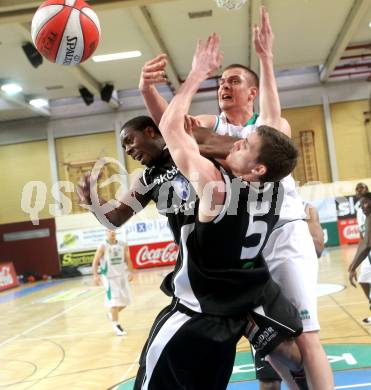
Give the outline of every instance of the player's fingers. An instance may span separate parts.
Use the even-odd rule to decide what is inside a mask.
[[[148,65],[144,65],[142,69],[142,72],[152,72],[161,70],[165,69],[165,68],[167,64],[167,60],[163,59],[163,60],[157,62],[153,64]]]
[[[167,59],[167,55],[164,53],[162,53],[160,54],[151,60],[147,61],[144,66],[151,65],[159,62],[160,61],[164,60],[164,59],[166,60]]]
[[[142,74],[142,78],[146,80],[149,79],[159,79],[164,78],[166,77],[166,73],[163,71],[158,71],[156,72],[143,72]]]

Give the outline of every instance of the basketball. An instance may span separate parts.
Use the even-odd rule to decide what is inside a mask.
[[[100,37],[100,27],[99,20],[96,14],[90,6],[82,0],[47,0],[40,5],[33,18],[31,28],[32,39],[37,50],[46,58],[51,62],[63,65],[77,65],[87,60],[94,52],[98,45]]]

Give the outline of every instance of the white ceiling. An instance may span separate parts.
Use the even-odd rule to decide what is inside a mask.
[[[21,0],[1,0],[0,8],[0,79],[18,82],[24,87],[24,94],[49,98],[53,108],[53,100],[80,96],[77,89],[84,84],[97,95],[103,83],[112,82],[118,91],[136,89],[142,64],[162,51],[167,51],[173,65],[167,74],[174,87],[179,86],[178,79],[184,79],[189,69],[196,41],[214,31],[220,34],[226,64],[235,63],[256,67],[256,58],[251,47],[251,25],[258,22],[258,8],[263,2],[268,9],[275,37],[274,58],[276,68],[280,70],[293,70],[304,67],[325,65],[321,81],[340,80],[344,77],[331,78],[330,75],[345,72],[334,70],[335,66],[371,62],[371,0],[250,0],[238,11],[227,11],[216,6],[215,0],[93,0],[89,2],[98,14],[102,29],[102,38],[96,54],[105,54],[118,51],[141,50],[142,57],[114,62],[98,63],[89,60],[79,67],[70,68],[50,63],[44,59],[44,63],[36,69],[31,66],[21,48],[24,41],[31,41],[29,28],[32,16],[40,2]],[[21,96],[11,102],[3,93],[0,97],[0,121],[4,121],[49,114],[48,112],[32,111]],[[356,77],[367,80],[371,73],[370,65],[362,68],[346,69],[347,73],[365,71]],[[188,12],[212,10],[212,16],[196,19],[189,19]],[[368,54],[364,59],[340,60],[341,56]],[[354,44],[369,44],[368,48],[356,50],[344,50]],[[102,104],[97,98],[97,106],[101,110]],[[49,90],[54,85],[62,88]],[[54,102],[60,110],[61,103]],[[72,99],[69,104],[76,103],[76,99]],[[62,102],[68,106],[69,99]],[[113,105],[106,110],[115,110]]]

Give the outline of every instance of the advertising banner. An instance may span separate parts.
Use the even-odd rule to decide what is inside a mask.
[[[360,235],[357,221],[356,216],[356,211],[355,206],[356,200],[354,195],[348,195],[350,196],[338,197],[337,196],[336,201],[338,220],[338,228],[340,241],[340,245],[354,244],[358,243],[360,239]]]
[[[355,205],[356,201],[354,196],[353,195],[349,195],[349,196],[336,197],[335,200],[336,202],[337,216],[339,220],[342,219],[342,220],[347,219],[355,218],[356,216],[356,212]]]
[[[160,218],[129,222],[124,225],[126,240],[129,245],[160,242],[171,241],[173,240],[173,236],[169,227],[167,217],[158,217]]]
[[[99,228],[77,229],[65,230],[57,232],[57,238],[58,252],[59,254],[70,253],[87,250],[97,249],[99,245],[105,242],[106,238],[106,233],[107,229],[103,226]],[[118,240],[123,240],[123,236],[121,230],[117,230],[116,233]]]
[[[0,263],[0,291],[2,291],[19,285],[19,282],[12,262],[8,262],[6,263]]]
[[[129,246],[129,250],[132,263],[134,268],[138,269],[162,266],[175,265],[178,253],[178,246],[172,241],[168,241],[166,242],[161,242],[145,244],[133,245]]]
[[[340,242],[338,228],[338,222],[336,221],[334,222],[329,222],[321,223],[321,226],[323,230],[324,234],[324,242],[326,247],[331,246],[338,246]]]
[[[166,218],[161,216],[154,219],[139,220],[127,223],[120,229],[116,230],[117,239],[124,242],[129,246],[129,251],[134,268],[146,268],[166,265],[175,264],[177,253],[177,248],[173,241],[173,237]],[[91,265],[95,252],[99,245],[105,242],[106,238],[106,227],[102,227],[81,229],[70,229],[57,232],[57,242],[60,261],[62,267],[72,266],[77,267],[82,266]]]
[[[338,226],[340,241],[340,245],[355,244],[359,242],[360,238],[360,234],[358,225],[357,220],[356,218],[349,218],[347,219],[339,219],[338,222]]]

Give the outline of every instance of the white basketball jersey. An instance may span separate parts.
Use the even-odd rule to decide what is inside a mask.
[[[365,232],[366,228],[365,224],[366,220],[366,217],[360,205],[360,201],[358,200],[355,204],[356,213],[357,221],[359,228],[359,229],[361,236],[363,236]]]
[[[114,277],[123,276],[128,267],[127,266],[123,257],[123,250],[124,244],[118,241],[114,244],[107,243],[103,245],[104,247],[104,253],[103,260],[101,263],[101,272],[103,276],[110,277]]]
[[[300,219],[305,219],[306,215],[302,200],[301,199],[296,190],[296,185],[293,176],[289,175],[280,181],[284,187],[285,194],[281,208],[279,221],[277,225],[279,226],[289,221]],[[258,114],[254,113],[252,117],[242,126],[237,126],[229,123],[224,112],[222,112],[216,119],[214,127],[214,131],[218,134],[241,138],[246,138],[251,133],[255,131],[260,124]]]

